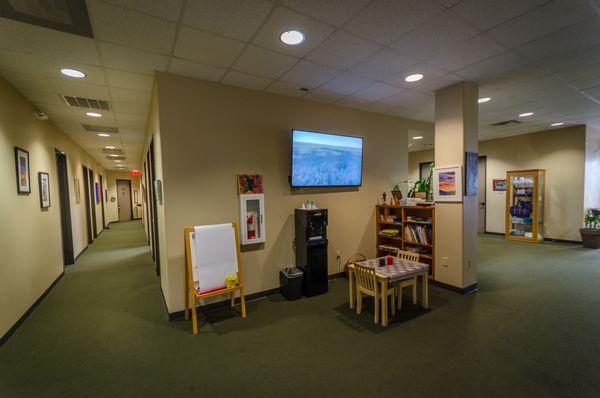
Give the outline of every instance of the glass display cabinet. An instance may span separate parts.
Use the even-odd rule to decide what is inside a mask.
[[[507,178],[506,205],[506,239],[525,242],[538,243],[543,241],[543,230],[545,179],[545,170],[539,169],[529,170],[507,171]]]
[[[242,194],[240,197],[240,226],[241,244],[246,245],[266,242],[265,241],[264,208],[264,194]]]

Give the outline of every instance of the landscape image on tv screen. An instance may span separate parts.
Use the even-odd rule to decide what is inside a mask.
[[[360,186],[362,179],[362,138],[312,132],[297,130],[292,131],[292,166],[291,187]]]

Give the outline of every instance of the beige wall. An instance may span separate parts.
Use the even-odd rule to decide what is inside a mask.
[[[131,183],[131,194],[133,210],[132,217],[137,219],[142,217],[142,206],[137,206],[135,202],[135,196],[134,191],[138,190],[138,203],[142,205],[142,200],[140,184],[140,175],[133,176],[131,171],[111,171],[106,172],[106,185],[108,193],[106,200],[106,222],[119,222],[116,182],[117,179],[122,180],[129,180]]]
[[[294,208],[307,199],[314,199],[320,207],[329,208],[329,273],[336,272],[336,251],[340,251],[342,262],[357,251],[373,257],[375,242],[374,207],[381,193],[407,177],[407,129],[431,131],[432,125],[388,116],[265,93],[160,73],[157,77],[160,106],[160,128],[162,144],[162,170],[164,174],[164,195],[168,264],[163,264],[163,289],[169,312],[182,310],[184,301],[183,227],[188,226],[239,221],[239,206],[235,175],[242,173],[261,173],[264,178],[266,213],[266,243],[259,248],[245,249],[242,254],[248,294],[278,287],[278,270],[295,262],[291,244],[294,237]],[[287,181],[290,170],[290,132],[292,128],[338,133],[365,137],[363,187],[355,190],[301,190],[292,194]]]
[[[537,168],[546,169],[547,178],[544,235],[549,238],[580,241],[579,230],[581,224],[583,203],[584,177],[585,126],[575,126],[558,129],[479,142],[479,155],[487,155],[486,198],[487,203],[486,222],[486,230],[490,232],[505,233],[505,193],[493,191],[492,180],[505,178],[508,170],[530,169]],[[418,163],[434,160],[434,150],[409,152],[409,175],[418,177]]]
[[[96,162],[50,121],[40,121],[34,118],[32,105],[0,77],[0,187],[0,221],[0,252],[2,256],[0,263],[0,335],[4,335],[63,271],[63,262],[55,148],[67,154],[74,253],[79,254],[87,244],[86,238],[82,164],[93,169],[96,180],[103,171]],[[14,146],[28,150],[30,155],[31,195],[17,195],[16,188]],[[38,174],[41,170],[50,174],[51,207],[46,210],[40,208],[38,181]],[[80,179],[82,199],[78,205],[75,199],[74,178]],[[99,233],[102,229],[101,208],[98,204],[95,208]]]

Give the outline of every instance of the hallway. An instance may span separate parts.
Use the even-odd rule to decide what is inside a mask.
[[[0,350],[0,394],[1,398],[32,397],[144,396],[149,397],[184,396],[196,393],[205,397],[348,396],[390,396],[401,391],[403,396],[593,396],[600,387],[596,372],[600,364],[598,305],[598,254],[573,245],[551,244],[530,245],[508,242],[503,237],[479,236],[480,292],[464,297],[431,285],[430,310],[426,312],[405,302],[401,314],[386,329],[372,323],[372,303],[367,301],[363,315],[357,315],[347,307],[347,281],[342,278],[330,282],[330,293],[289,303],[278,295],[250,302],[246,320],[231,310],[216,311],[200,318],[200,335],[193,336],[189,321],[168,321],[141,222],[113,223],[67,272],[46,298]]]

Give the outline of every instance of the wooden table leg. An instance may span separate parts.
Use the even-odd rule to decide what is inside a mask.
[[[349,306],[351,310],[352,308],[353,310],[355,301],[354,294],[355,283],[354,282],[354,271],[353,269],[349,267],[348,269],[349,281]]]
[[[428,275],[426,274],[422,276],[423,286],[423,308],[428,309]]]
[[[387,291],[387,287],[388,283],[387,278],[382,278],[381,281],[381,286],[382,292],[381,290],[380,295],[382,303],[381,307],[382,311],[382,325],[387,327],[388,323],[388,308]]]

